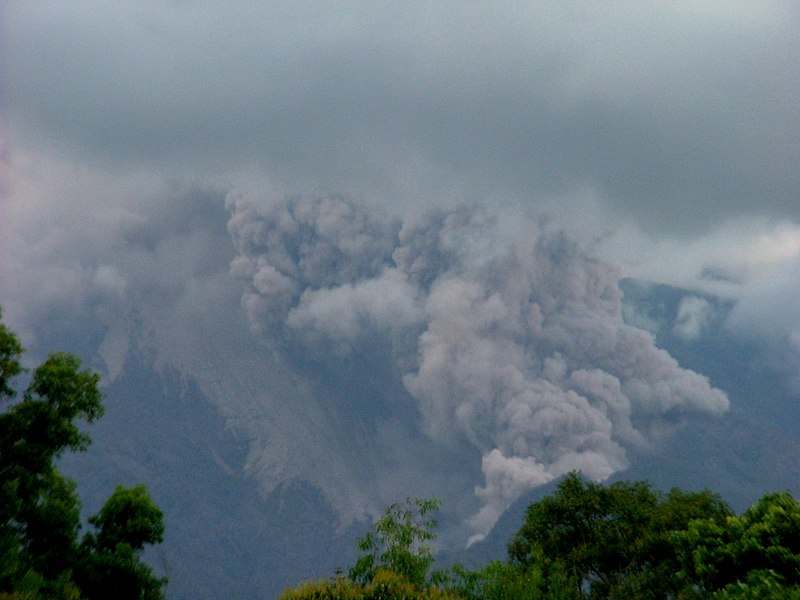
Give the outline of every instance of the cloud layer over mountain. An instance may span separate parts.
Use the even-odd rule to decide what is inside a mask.
[[[17,0],[4,2],[4,115],[14,136],[29,146],[37,143],[95,165],[128,171],[144,169],[179,176],[263,175],[288,194],[316,190],[407,204],[483,198],[566,202],[578,195],[593,197],[653,231],[701,231],[718,219],[746,214],[798,219],[796,157],[800,123],[797,31],[800,13],[794,1],[682,2],[645,7],[625,1],[575,6],[558,2],[494,4],[453,2],[413,3],[377,8],[368,2],[298,2],[261,4],[240,0],[220,5],[204,2],[122,2],[111,9],[103,1],[31,3]]]

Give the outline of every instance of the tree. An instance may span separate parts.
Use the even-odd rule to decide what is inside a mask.
[[[348,600],[388,600],[398,598],[410,600],[458,600],[461,596],[454,590],[442,589],[433,583],[428,573],[433,561],[432,550],[428,543],[435,538],[434,529],[438,523],[432,514],[441,506],[438,499],[407,498],[404,502],[391,504],[385,510],[384,514],[356,544],[362,553],[346,577],[338,575],[331,580],[304,583],[297,587],[288,589],[280,596],[280,600]]]
[[[413,584],[422,585],[426,582],[429,568],[433,562],[432,548],[426,543],[436,538],[433,530],[438,523],[432,515],[440,506],[440,499],[430,499],[408,498],[402,503],[394,503],[387,507],[384,514],[376,523],[371,531],[358,541],[358,547],[363,553],[349,573],[350,578],[357,582],[368,583],[374,578],[377,569],[382,568],[399,574]]]
[[[667,495],[658,494],[658,502],[650,514],[648,527],[637,548],[631,570],[620,582],[613,591],[613,598],[657,598],[674,597],[687,586],[678,575],[681,570],[682,558],[682,550],[675,544],[674,537],[676,533],[686,530],[690,523],[696,520],[704,520],[720,524],[733,514],[729,506],[719,495],[706,490],[695,492],[687,492],[674,487]]]
[[[117,488],[98,514],[88,520],[98,529],[97,534],[88,533],[79,541],[80,505],[75,483],[57,470],[55,462],[66,451],[84,451],[88,446],[91,438],[77,426],[81,422],[91,423],[103,414],[98,375],[82,368],[79,359],[67,353],[52,353],[34,372],[21,400],[14,401],[17,394],[11,383],[23,371],[21,360],[23,349],[15,335],[0,320],[0,401],[7,403],[0,413],[0,593],[16,593],[24,597],[93,598],[110,598],[106,592],[123,571],[137,576],[129,580],[128,595],[112,597],[159,598],[165,580],[154,577],[150,568],[141,559],[142,546],[163,541],[162,514],[150,500],[145,487]],[[114,563],[116,569],[99,567]]]
[[[167,581],[154,576],[150,568],[137,558],[146,545],[162,543],[164,531],[162,512],[151,500],[144,485],[139,484],[129,489],[119,485],[96,516],[90,517],[89,522],[98,529],[97,534],[89,533],[85,536],[81,545],[83,552],[83,561],[77,569],[76,578],[82,591],[89,597],[97,598],[134,599],[155,599],[161,597],[161,587]]]
[[[773,571],[756,570],[748,573],[745,581],[738,581],[728,584],[721,590],[712,593],[708,596],[715,600],[800,600],[800,585],[786,585],[782,578]]]
[[[443,574],[446,589],[452,590],[465,600],[506,600],[512,598],[516,600],[570,600],[582,598],[581,594],[573,587],[563,566],[558,561],[546,561],[541,558],[528,565],[494,560],[474,572],[456,564]]]
[[[23,371],[20,362],[23,349],[15,335],[2,324],[2,309],[0,306],[0,401],[6,400],[14,397],[15,393],[14,389],[10,387],[10,380]]]
[[[439,499],[408,498],[404,502],[391,504],[385,510],[384,514],[356,544],[362,553],[346,577],[338,575],[331,580],[304,583],[297,587],[288,589],[280,596],[280,600],[347,600],[387,600],[395,598],[404,598],[410,600],[455,600],[459,597],[452,591],[440,589],[429,580],[428,572],[433,562],[432,550],[428,544],[435,536],[436,519],[432,515],[440,505]]]
[[[280,596],[278,600],[433,600],[459,600],[459,596],[454,592],[440,589],[434,586],[419,586],[409,581],[400,574],[389,570],[379,568],[374,572],[372,581],[365,583],[360,583],[344,578],[303,583],[295,588],[288,589]]]
[[[358,545],[364,553],[349,575],[287,590],[280,600],[324,599],[457,598],[465,600],[576,600],[587,598],[692,600],[701,598],[738,600],[779,599],[800,600],[800,504],[787,493],[767,494],[740,516],[735,516],[727,504],[716,494],[708,491],[688,492],[673,488],[667,495],[653,489],[648,482],[619,482],[607,487],[584,479],[577,473],[570,473],[559,485],[555,493],[529,506],[523,525],[510,542],[508,562],[493,561],[477,571],[458,565],[427,575],[433,559],[426,542],[432,539],[435,520],[427,515],[438,507],[438,501],[409,499],[403,504],[392,504]]]
[[[570,473],[559,485],[555,494],[530,505],[523,525],[508,545],[510,561],[525,571],[537,566],[544,571],[558,573],[572,591],[592,598],[663,598],[675,594],[680,584],[676,575],[681,563],[671,539],[672,532],[683,530],[692,519],[704,518],[713,523],[722,522],[731,512],[728,506],[717,496],[709,492],[689,493],[674,489],[665,497],[645,482],[619,482],[607,487],[581,478],[578,473]]]
[[[770,589],[779,589],[785,594],[800,594],[800,504],[787,492],[766,494],[740,516],[730,516],[722,522],[700,520],[692,522],[685,532],[675,534],[675,540],[684,550],[683,576],[699,590],[705,592],[720,592],[720,597],[745,597],[756,589],[766,598]]]

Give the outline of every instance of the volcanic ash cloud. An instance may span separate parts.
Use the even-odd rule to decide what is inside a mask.
[[[469,521],[477,539],[488,532],[505,509],[525,492],[575,468],[600,481],[627,466],[626,448],[638,447],[671,431],[677,418],[703,413],[716,417],[728,409],[728,398],[699,374],[682,368],[664,351],[656,347],[650,334],[623,322],[618,271],[565,234],[518,218],[512,224],[501,215],[469,207],[413,217],[401,223],[337,198],[270,201],[246,196],[229,196],[230,230],[239,253],[231,270],[246,283],[242,302],[254,330],[268,337],[307,345],[316,356],[333,341],[338,353],[354,347],[366,336],[383,338],[408,393],[416,400],[426,435],[446,448],[467,442],[480,452],[484,481],[474,489],[483,506]]]

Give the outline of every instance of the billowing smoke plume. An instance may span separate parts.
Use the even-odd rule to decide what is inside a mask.
[[[484,482],[475,488],[483,508],[469,520],[477,538],[486,533],[506,508],[523,493],[575,468],[600,481],[627,466],[626,448],[637,447],[670,431],[679,416],[696,412],[718,415],[727,410],[729,400],[703,377],[681,367],[665,352],[655,347],[651,334],[624,323],[618,272],[565,234],[522,218],[511,220],[482,210],[463,208],[395,222],[338,199],[270,201],[232,195],[227,199],[232,215],[228,226],[239,252],[231,271],[247,283],[242,302],[255,331],[306,345],[315,356],[328,347],[341,354],[367,337],[381,336],[392,349],[390,355],[408,393],[415,399],[428,437],[447,448],[467,442],[480,452]]]

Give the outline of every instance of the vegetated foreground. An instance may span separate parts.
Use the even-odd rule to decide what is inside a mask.
[[[399,598],[493,600],[612,598],[617,599],[693,599],[697,598],[800,599],[800,504],[787,493],[767,494],[738,517],[718,495],[708,491],[686,492],[676,488],[664,495],[645,482],[619,482],[606,487],[586,480],[573,471],[562,480],[554,494],[530,505],[523,524],[508,544],[508,560],[494,561],[475,571],[457,565],[446,570],[432,571],[433,557],[429,543],[434,537],[436,500],[409,499],[403,504],[393,504],[359,543],[362,554],[347,575],[339,574],[330,580],[306,583],[285,591],[280,600]]]
[[[12,379],[23,371],[20,360],[24,350],[15,335],[0,321],[0,402],[4,402],[0,414],[0,598],[26,599],[51,598],[75,600],[81,599],[148,600],[162,598],[166,579],[157,577],[141,557],[145,545],[163,542],[164,529],[162,511],[152,502],[145,486],[117,487],[98,513],[87,520],[95,529],[79,537],[81,504],[75,491],[76,484],[57,470],[55,460],[65,452],[86,450],[90,442],[89,436],[77,427],[79,421],[93,422],[103,414],[98,375],[80,368],[80,360],[68,353],[53,353],[35,370],[21,400],[15,401],[16,391],[11,385]]]

